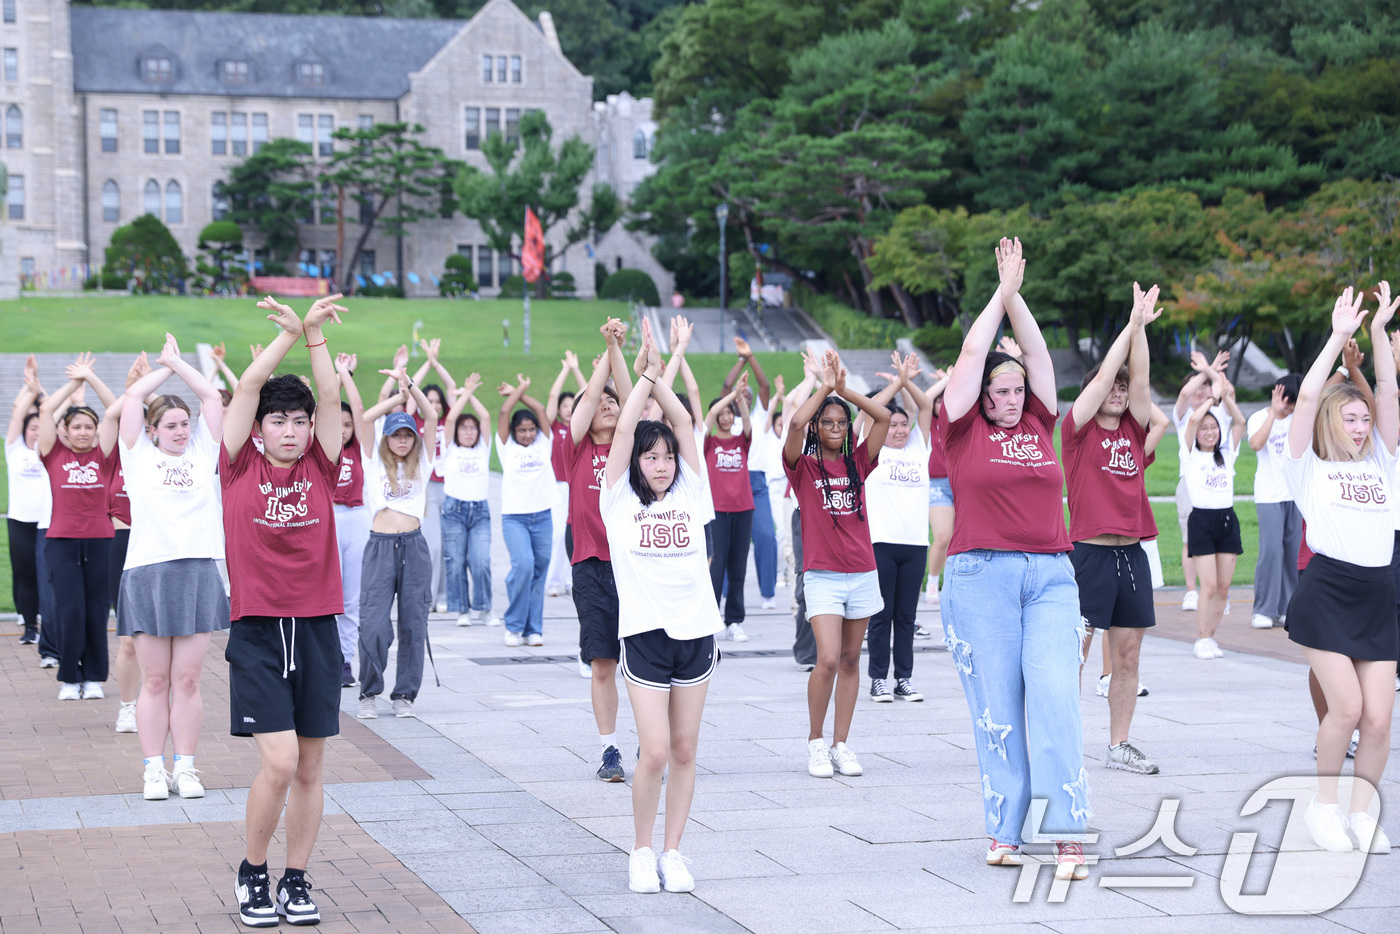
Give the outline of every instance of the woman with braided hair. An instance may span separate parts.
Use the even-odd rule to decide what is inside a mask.
[[[809,730],[807,771],[815,777],[832,777],[834,769],[847,776],[862,775],[862,768],[846,742],[860,686],[859,662],[862,639],[870,616],[883,608],[862,483],[875,467],[889,427],[891,414],[885,407],[849,389],[837,353],[828,350],[823,363],[820,386],[793,416],[791,427],[806,425],[805,433],[789,429],[783,450],[784,468],[799,505],[803,542],[803,577],[807,613],[816,642],[817,660],[808,681]],[[852,426],[852,411],[847,401],[860,408],[872,422],[866,441],[857,445]],[[829,751],[823,738],[825,716],[835,688],[833,744]]]

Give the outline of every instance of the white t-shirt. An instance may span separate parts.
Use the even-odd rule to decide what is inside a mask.
[[[600,510],[606,530],[619,604],[619,638],[663,628],[672,639],[691,640],[720,632],[724,627],[714,595],[706,553],[704,527],[700,511],[703,500],[701,479],[682,458],[678,458],[679,476],[671,491],[661,500],[644,507],[631,486],[628,473],[600,492]]]
[[[1264,446],[1257,451],[1258,464],[1254,480],[1254,495],[1256,503],[1279,503],[1293,500],[1284,481],[1281,463],[1287,449],[1287,437],[1292,419],[1291,415],[1274,421]],[[1246,439],[1252,437],[1263,424],[1269,413],[1269,408],[1259,410],[1249,417],[1246,424]]]
[[[503,472],[501,514],[531,514],[550,509],[557,497],[551,458],[552,431],[539,430],[533,444],[527,447],[517,444],[512,432],[498,450]]]
[[[762,424],[768,418],[768,412],[762,405],[756,391],[750,416],[751,429],[750,445],[746,460],[746,467],[749,472],[766,472],[772,469],[770,462],[770,450],[772,446],[772,436],[761,431]],[[742,435],[743,427],[742,418],[736,417],[731,428],[731,436]]]
[[[713,505],[713,495],[708,476],[708,470],[700,473],[701,491],[701,500],[698,506],[702,524],[707,524],[715,519],[715,511]],[[695,426],[695,436],[697,450],[703,459],[704,443],[707,432],[702,422]]]
[[[1184,477],[1186,473],[1186,459],[1187,449],[1184,438],[1186,426],[1194,410],[1188,406],[1179,420],[1175,416],[1175,407],[1173,407],[1172,416],[1179,443],[1180,456],[1179,461],[1179,477]],[[1220,426],[1222,438],[1229,438],[1233,420],[1222,403],[1211,406],[1210,411],[1215,417]]]
[[[489,492],[489,464],[493,435],[483,432],[475,446],[470,448],[461,447],[454,443],[448,443],[444,455],[437,464],[438,471],[444,477],[444,494],[458,500],[473,502],[487,500]]]
[[[872,542],[921,546],[929,545],[928,500],[928,463],[930,452],[919,428],[913,425],[905,448],[897,449],[886,444],[880,449],[878,466],[864,480],[865,507]]]
[[[1217,466],[1213,452],[1200,450],[1194,446],[1182,456],[1189,502],[1193,508],[1206,509],[1221,509],[1233,507],[1233,486],[1238,448],[1231,448],[1229,444],[1230,439],[1227,434],[1222,440],[1220,451],[1224,464]]]
[[[20,522],[34,522],[41,528],[48,528],[52,507],[52,492],[47,473],[36,450],[27,446],[21,435],[12,442],[7,442],[4,447],[8,479],[8,516]]]
[[[130,538],[124,566],[125,570],[173,560],[197,558],[224,559],[224,533],[219,479],[216,472],[219,444],[213,440],[203,419],[197,420],[185,450],[179,457],[161,452],[142,431],[134,447],[129,449],[119,438],[117,443],[132,515]]]
[[[1293,458],[1286,449],[1281,461],[1285,482],[1306,523],[1306,539],[1309,549],[1333,559],[1364,567],[1384,567],[1390,564],[1394,543],[1393,503],[1390,488],[1393,484],[1396,460],[1383,446],[1378,432],[1373,432],[1373,455],[1364,462],[1322,461],[1309,446],[1301,458]]]
[[[422,446],[417,477],[409,478],[403,464],[397,465],[398,481],[397,494],[389,481],[387,469],[380,456],[383,418],[375,425],[374,444],[363,451],[363,464],[364,474],[363,497],[372,517],[384,509],[389,509],[422,521],[425,517],[427,505],[427,483],[434,467],[432,460],[426,453],[426,448]]]

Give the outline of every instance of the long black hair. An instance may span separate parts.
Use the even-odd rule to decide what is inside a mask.
[[[1224,441],[1224,433],[1223,426],[1220,421],[1213,412],[1207,411],[1206,415],[1202,417],[1201,424],[1203,424],[1205,417],[1210,417],[1216,422],[1218,431],[1218,438],[1212,452],[1216,466],[1221,467],[1225,466],[1225,460],[1221,451],[1221,447]],[[1197,437],[1195,441],[1196,448],[1200,450],[1206,450],[1200,446],[1199,435],[1200,424],[1197,427]]]
[[[818,426],[825,410],[831,407],[838,407],[847,420],[846,435],[842,444],[841,452],[857,516],[862,522],[866,521],[863,512],[863,483],[856,466],[854,458],[855,443],[851,408],[838,396],[829,396],[821,404],[808,424],[802,454],[814,456],[819,467],[825,503],[830,503],[831,479],[825,466],[825,458],[818,431]],[[839,527],[839,520],[834,510],[828,509],[835,527]]]
[[[534,411],[527,408],[521,408],[514,411],[511,417],[509,427],[509,434],[513,439],[516,430],[523,422],[530,421],[535,425],[537,432],[543,430],[539,420]]]
[[[632,489],[644,507],[648,507],[659,498],[642,476],[640,465],[641,456],[655,446],[659,439],[665,444],[668,452],[679,462],[680,458],[676,436],[670,427],[659,421],[651,420],[638,421],[634,434],[634,442],[630,458],[629,481]],[[680,463],[665,493],[669,493],[680,477]]]

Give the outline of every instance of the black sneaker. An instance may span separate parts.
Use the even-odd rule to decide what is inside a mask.
[[[923,701],[923,695],[915,690],[909,679],[901,678],[896,680],[896,685],[893,693],[895,697],[901,700],[913,702]]]
[[[245,859],[239,868],[235,895],[239,905],[239,917],[243,924],[250,927],[270,927],[279,925],[278,913],[270,895],[270,880],[266,870],[255,872]]]
[[[625,777],[620,752],[615,746],[608,746],[602,755],[602,763],[597,773],[598,778],[606,782],[614,783],[623,782]]]
[[[19,641],[20,645],[33,644],[37,644],[38,640],[38,633],[37,628],[32,626],[25,629]]]
[[[316,925],[321,920],[318,909],[310,897],[309,892],[313,885],[303,872],[289,869],[278,883],[276,913],[286,917],[289,925]]]
[[[344,662],[342,670],[342,688],[350,688],[356,685],[350,662]]]

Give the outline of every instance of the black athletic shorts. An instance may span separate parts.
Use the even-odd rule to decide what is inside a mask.
[[[719,662],[720,654],[714,635],[691,640],[678,640],[671,637],[662,628],[624,638],[621,665],[624,677],[629,683],[652,690],[669,691],[673,685],[683,687],[702,685],[709,680]]]
[[[1088,625],[1096,629],[1121,628],[1147,628],[1155,625],[1151,571],[1147,556],[1141,545],[1109,546],[1076,542],[1069,556],[1074,568],[1076,582],[1079,590],[1081,614]]]
[[[1187,555],[1193,557],[1224,553],[1237,555],[1242,554],[1242,541],[1238,519],[1233,508],[1215,509],[1193,508],[1188,519],[1187,528]]]
[[[572,594],[579,622],[580,659],[586,664],[597,658],[616,660],[620,657],[619,628],[619,605],[611,563],[595,557],[586,559],[572,565]]]
[[[239,736],[295,730],[299,737],[324,738],[339,734],[339,708],[343,661],[336,616],[300,618],[244,617],[231,623],[225,656],[230,668],[231,734]]]

